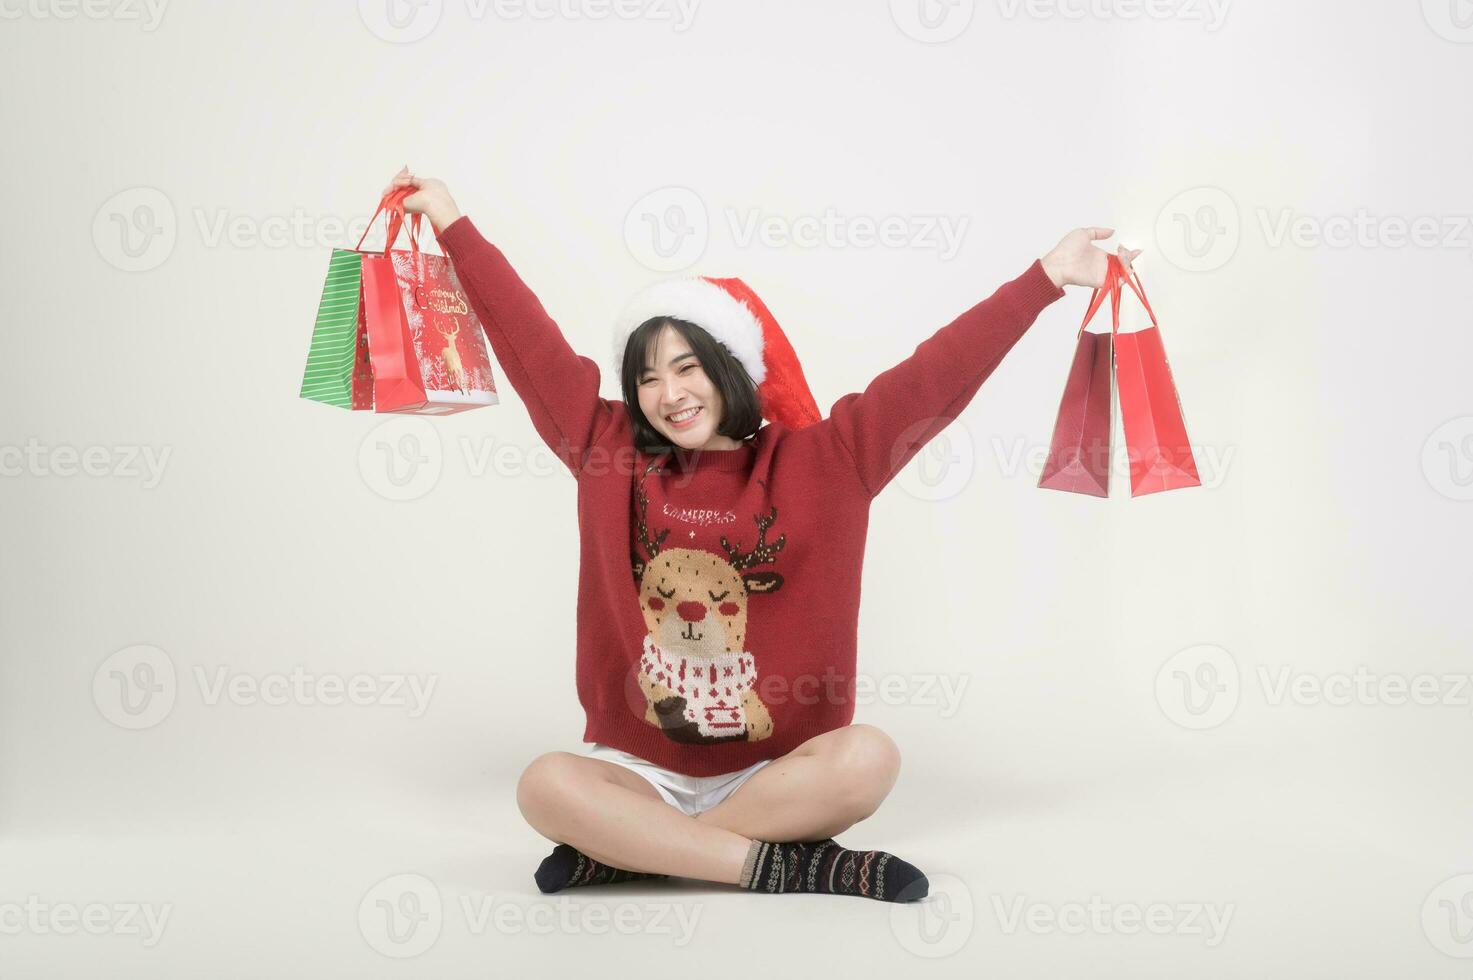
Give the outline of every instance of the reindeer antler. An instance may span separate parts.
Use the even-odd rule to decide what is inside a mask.
[[[722,547],[727,551],[731,565],[739,572],[758,564],[772,563],[785,542],[785,534],[779,536],[777,540],[770,545],[765,542],[765,534],[776,519],[776,508],[774,505],[766,518],[754,514],[758,529],[758,541],[753,550],[743,555],[740,551],[740,540],[734,548],[723,535],[720,540]]]
[[[647,529],[647,514],[648,500],[643,490],[643,482],[641,478],[637,491],[637,498],[640,517],[637,526],[641,545],[645,548],[648,558],[652,559],[657,556],[664,540],[670,532],[670,528],[663,528],[653,540]],[[645,472],[645,476],[658,465],[658,460],[649,465]]]

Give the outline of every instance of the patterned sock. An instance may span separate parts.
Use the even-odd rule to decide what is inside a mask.
[[[668,875],[636,872],[613,867],[594,860],[569,844],[561,843],[555,847],[550,855],[544,859],[534,875],[539,890],[545,893],[553,893],[565,888],[597,884],[610,884],[638,880],[666,879]]]
[[[740,883],[743,888],[771,893],[800,892],[855,895],[893,902],[906,902],[926,897],[929,883],[919,868],[883,851],[855,851],[842,848],[831,839],[813,843],[753,841],[743,867]]]

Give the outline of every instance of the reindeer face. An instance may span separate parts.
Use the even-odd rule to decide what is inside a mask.
[[[783,577],[776,572],[752,570],[753,565],[771,563],[782,549],[787,534],[768,544],[767,530],[777,518],[776,506],[766,517],[757,514],[757,545],[744,553],[739,542],[734,545],[724,537],[720,540],[727,557],[695,548],[665,548],[669,527],[652,536],[647,523],[649,503],[641,487],[637,497],[639,508],[639,538],[649,559],[634,557],[634,577],[639,586],[639,606],[651,636],[662,649],[681,654],[714,657],[724,653],[744,652],[747,639],[747,598],[757,593],[775,592],[782,587]]]
[[[728,561],[712,553],[693,549],[677,548],[662,551],[644,567],[641,581],[640,602],[649,631],[662,648],[684,654],[715,656],[725,652],[741,652],[744,648],[746,628],[748,588],[742,577]]]

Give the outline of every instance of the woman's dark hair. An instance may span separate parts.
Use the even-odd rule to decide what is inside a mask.
[[[667,324],[683,337],[720,394],[723,402],[723,415],[716,433],[733,439],[744,440],[757,432],[763,420],[755,384],[743,365],[705,329],[696,324],[676,318],[661,316],[646,321],[632,332],[624,350],[622,366],[622,394],[633,426],[635,446],[645,453],[656,453],[675,448],[647,419],[639,405],[639,382],[656,341]]]

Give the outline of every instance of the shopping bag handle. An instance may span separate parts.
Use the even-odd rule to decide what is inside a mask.
[[[380,213],[387,213],[388,226],[383,254],[387,256],[396,242],[400,231],[406,224],[403,203],[405,198],[416,191],[415,187],[406,185],[405,187],[396,188],[384,195],[354,250],[360,250],[363,242]],[[408,233],[412,253],[417,255],[420,251],[418,236],[421,226],[421,213],[415,213],[409,216]]]
[[[1092,292],[1090,304],[1078,331],[1080,335],[1098,311],[1107,295],[1110,299],[1112,318],[1112,336],[1118,333],[1122,281],[1138,297],[1147,312],[1153,327],[1159,327],[1155,314],[1145,295],[1138,276],[1133,269],[1127,273],[1117,255],[1108,253],[1106,281]]]
[[[1077,334],[1081,335],[1098,311],[1107,296],[1111,298],[1114,321],[1111,334],[1117,332],[1118,324],[1119,292],[1119,278],[1121,269],[1116,255],[1110,254],[1107,258],[1107,270],[1104,283],[1093,290],[1089,304]]]

